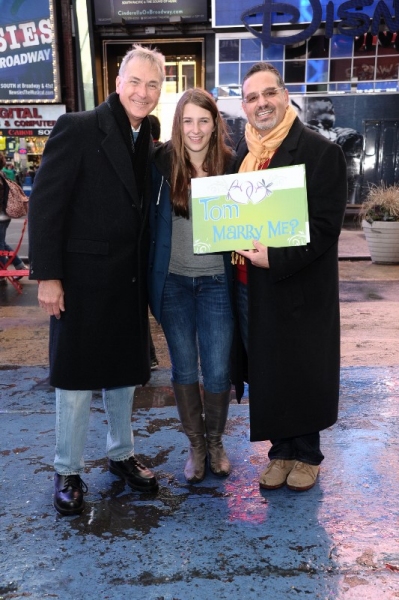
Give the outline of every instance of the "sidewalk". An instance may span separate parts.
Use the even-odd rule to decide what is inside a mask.
[[[363,231],[359,228],[349,227],[344,225],[344,228],[342,229],[339,241],[339,256],[340,260],[347,260],[351,259],[362,260],[370,260],[370,254]]]
[[[1,291],[0,336],[5,345],[23,321],[23,327],[30,330],[28,343],[20,336],[17,359],[12,365],[0,357],[1,496],[3,500],[0,516],[0,600],[19,599],[70,598],[74,600],[243,600],[392,600],[399,597],[399,481],[397,470],[399,451],[399,357],[389,366],[351,366],[342,368],[340,414],[338,424],[322,433],[322,446],[325,457],[318,482],[310,492],[296,493],[284,488],[273,491],[260,490],[257,479],[267,460],[268,443],[249,443],[248,398],[239,405],[232,399],[224,444],[234,467],[231,476],[222,480],[209,473],[201,485],[187,485],[182,472],[187,454],[187,441],[181,429],[170,385],[168,365],[156,370],[147,386],[137,389],[132,420],[137,454],[156,471],[161,488],[156,496],[132,492],[108,472],[105,454],[106,423],[100,395],[94,394],[86,453],[85,481],[89,488],[86,511],[79,517],[59,517],[52,506],[54,435],[54,394],[46,382],[48,368],[37,360],[46,322],[35,306],[35,282],[28,282],[21,297],[9,289]],[[393,298],[398,298],[399,266],[378,266],[360,258],[367,252],[359,232],[348,231],[340,239],[340,281],[364,287],[369,281],[386,286]],[[357,304],[369,319],[386,304]]]
[[[250,443],[248,437],[248,405],[232,403],[224,443],[234,466],[231,476],[223,480],[209,474],[200,485],[187,485],[182,474],[187,446],[164,372],[158,373],[146,388],[137,391],[133,420],[137,454],[156,471],[161,487],[157,496],[132,492],[108,472],[104,452],[106,429],[100,396],[94,397],[86,455],[87,464],[84,479],[89,487],[86,510],[80,517],[58,517],[52,506],[54,431],[54,393],[35,385],[47,376],[47,368],[23,367],[1,373],[1,492],[3,500],[0,530],[0,598],[41,600],[48,597],[95,600],[99,598],[165,600],[255,600],[320,599],[379,600],[399,597],[398,480],[399,426],[398,414],[399,368],[343,368],[339,424],[322,433],[322,446],[326,457],[317,486],[306,493],[294,493],[285,488],[271,492],[259,490],[258,476],[267,461],[268,443]]]

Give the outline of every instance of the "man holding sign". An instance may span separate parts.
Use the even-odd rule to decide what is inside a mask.
[[[280,74],[270,63],[255,63],[244,78],[242,88],[242,105],[248,120],[244,136],[237,146],[237,169],[239,173],[295,165],[305,165],[310,239],[306,245],[283,247],[268,247],[258,241],[253,241],[253,250],[237,251],[237,300],[240,316],[240,327],[248,355],[248,369],[251,441],[270,440],[269,463],[260,476],[260,487],[275,490],[286,484],[291,489],[301,491],[308,490],[315,484],[323,457],[320,447],[320,431],[335,424],[338,412],[340,360],[340,338],[338,258],[338,242],[347,201],[346,164],[341,148],[303,126],[289,102],[289,96]]]

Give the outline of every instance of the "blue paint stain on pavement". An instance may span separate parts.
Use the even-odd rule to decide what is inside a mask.
[[[35,367],[0,370],[0,481],[1,489],[0,528],[0,598],[70,598],[74,599],[219,600],[359,599],[363,600],[399,597],[398,473],[399,437],[399,368],[343,368],[339,423],[322,433],[322,446],[325,458],[317,485],[307,493],[297,493],[284,488],[269,492],[259,489],[258,476],[267,461],[268,443],[249,443],[248,405],[232,402],[224,444],[234,467],[230,477],[222,479],[209,473],[200,485],[187,485],[182,472],[188,450],[167,379],[158,373],[145,388],[137,390],[132,421],[137,454],[156,471],[161,486],[158,495],[134,493],[108,471],[105,453],[106,424],[100,394],[94,394],[87,447],[85,481],[89,488],[86,511],[79,517],[59,517],[52,506],[54,434],[54,393],[42,382],[48,376],[45,368]]]

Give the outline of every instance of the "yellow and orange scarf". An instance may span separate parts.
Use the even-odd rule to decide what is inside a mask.
[[[248,122],[245,128],[245,137],[249,152],[244,159],[239,169],[239,172],[246,172],[258,170],[260,165],[270,159],[286,137],[297,115],[295,110],[292,105],[288,105],[284,118],[279,125],[266,133],[261,139],[258,133]]]

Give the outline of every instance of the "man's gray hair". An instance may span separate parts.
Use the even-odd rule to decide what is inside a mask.
[[[159,71],[161,83],[163,83],[165,76],[165,58],[163,54],[156,49],[147,48],[138,44],[134,44],[131,50],[127,52],[122,61],[120,65],[119,72],[119,76],[123,76],[125,70],[127,65],[132,59],[137,58],[144,60],[149,62],[151,66],[155,66]]]

